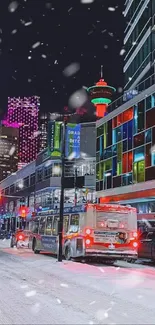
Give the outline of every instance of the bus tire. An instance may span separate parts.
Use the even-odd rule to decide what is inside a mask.
[[[39,254],[40,252],[40,250],[37,250],[36,247],[36,238],[33,243],[33,248],[34,254]]]
[[[67,245],[65,249],[65,258],[66,260],[70,260],[71,258],[71,250],[69,245]]]

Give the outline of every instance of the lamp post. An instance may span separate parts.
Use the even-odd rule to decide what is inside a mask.
[[[62,248],[63,230],[63,219],[64,201],[64,191],[65,183],[64,185],[65,177],[65,141],[66,125],[66,121],[63,122],[62,137],[62,147],[61,164],[62,171],[61,174],[61,186],[60,203],[60,212],[58,228],[59,236],[59,243],[58,258],[58,262],[62,262],[63,253]]]

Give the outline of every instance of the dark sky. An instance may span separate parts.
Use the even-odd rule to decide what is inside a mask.
[[[112,86],[119,87],[123,87],[123,79],[122,68],[123,56],[119,54],[123,46],[123,34],[124,24],[122,12],[124,0],[94,0],[87,4],[82,3],[82,0],[22,0],[16,1],[0,0],[0,91],[0,111],[6,111],[7,96],[39,95],[41,98],[41,109],[44,111],[59,111],[61,107],[67,105],[68,99],[71,94],[82,86],[91,86],[100,78],[100,66],[103,65],[104,79]],[[80,70],[75,74],[70,77],[64,77],[63,72],[64,68],[74,62],[80,64]],[[35,43],[37,47],[32,48]]]

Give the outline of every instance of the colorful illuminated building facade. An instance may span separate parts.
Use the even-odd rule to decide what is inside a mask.
[[[7,117],[6,121],[3,121],[3,124],[10,126],[19,128],[19,140],[18,167],[21,168],[26,164],[36,159],[39,149],[38,126],[38,115],[40,102],[37,96],[32,97],[16,98],[8,98],[8,108]]]
[[[49,114],[44,113],[40,113],[39,118],[39,152],[40,152],[46,148],[47,146],[47,138],[48,126],[49,118]]]
[[[154,219],[155,215],[155,84],[153,81],[151,86],[136,96],[123,104],[118,108],[114,110],[105,117],[97,122],[96,175],[96,186],[97,196],[100,202],[114,202],[124,204],[130,204],[136,207],[140,215],[147,214],[151,217],[151,212]]]
[[[101,68],[101,78],[95,85],[88,88],[87,91],[88,92],[92,103],[95,105],[96,109],[96,114],[97,118],[101,118],[107,115],[108,111],[108,105],[112,102],[112,98],[114,93],[116,90],[116,89],[110,86],[106,83],[102,77],[102,66]]]

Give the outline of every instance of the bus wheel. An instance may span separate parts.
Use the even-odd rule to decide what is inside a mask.
[[[40,250],[37,250],[36,247],[36,241],[35,239],[33,246],[34,255],[35,254],[39,254],[40,252]]]
[[[65,251],[65,258],[66,260],[70,260],[71,258],[71,251],[70,246],[66,246]]]

